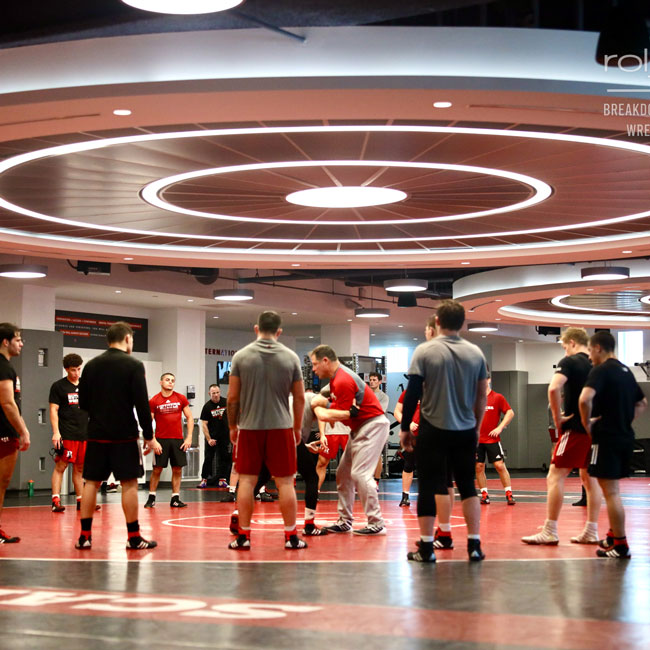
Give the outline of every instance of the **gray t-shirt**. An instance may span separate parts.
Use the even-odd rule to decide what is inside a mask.
[[[381,407],[385,414],[388,409],[389,405],[389,398],[387,394],[380,390],[374,392],[379,402]]]
[[[470,429],[476,426],[476,419],[473,411],[476,398],[478,381],[487,377],[487,369],[485,359],[479,347],[457,336],[440,336],[419,345],[414,352],[408,374],[418,375],[424,378],[423,393],[420,406],[422,416],[431,424],[437,428],[456,431]]]
[[[302,380],[302,372],[298,356],[284,345],[270,339],[258,339],[237,352],[232,358],[231,375],[239,377],[241,382],[239,427],[243,429],[257,430],[266,429],[285,429],[293,427],[293,416],[289,406],[289,396],[294,382]]]

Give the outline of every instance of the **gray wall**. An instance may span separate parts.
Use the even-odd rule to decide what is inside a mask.
[[[529,442],[527,432],[528,395],[527,390],[528,373],[523,371],[493,371],[492,376],[492,384],[493,390],[504,395],[510,404],[515,413],[515,417],[509,426],[501,436],[502,445],[507,455],[507,466],[513,468],[528,468]]]
[[[52,383],[63,376],[62,364],[63,350],[63,334],[59,332],[35,330],[22,330],[22,336],[26,342],[20,356],[13,358],[11,362],[21,380],[21,410],[31,437],[31,445],[27,451],[19,453],[17,463],[8,489],[26,490],[28,480],[34,480],[35,489],[49,488],[51,484],[51,476],[54,463],[48,452],[52,447],[51,438],[52,434],[49,415],[49,390]],[[47,350],[47,366],[38,366],[39,347]],[[38,416],[39,409],[45,409],[45,417],[43,423],[39,423]]]

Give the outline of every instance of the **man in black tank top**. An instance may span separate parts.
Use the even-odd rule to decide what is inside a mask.
[[[548,397],[554,423],[558,436],[547,478],[547,515],[542,532],[521,538],[524,543],[535,545],[557,545],[559,541],[557,523],[563,503],[565,479],[574,467],[580,468],[580,475],[587,494],[588,517],[583,531],[570,539],[572,543],[594,544],[598,542],[597,520],[602,501],[602,493],[597,481],[587,474],[591,442],[581,422],[578,404],[578,399],[591,369],[587,346],[589,339],[584,328],[570,327],[563,332],[560,341],[566,355],[558,364],[548,390]]]

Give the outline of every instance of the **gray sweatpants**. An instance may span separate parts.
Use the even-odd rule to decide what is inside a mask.
[[[383,415],[367,421],[355,432],[351,433],[350,439],[342,455],[336,474],[338,497],[338,510],[339,520],[352,524],[353,518],[353,509],[355,498],[355,488],[359,496],[368,520],[368,525],[374,525],[383,526],[383,520],[379,503],[377,487],[374,477],[374,472],[380,455],[389,436],[389,420]]]

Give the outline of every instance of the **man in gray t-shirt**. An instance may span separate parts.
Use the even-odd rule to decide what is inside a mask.
[[[478,430],[485,411],[487,388],[487,366],[483,355],[478,347],[460,338],[459,331],[464,323],[465,313],[462,304],[452,300],[443,300],[435,316],[428,321],[425,331],[427,341],[416,348],[409,371],[409,383],[404,399],[401,433],[402,447],[408,451],[414,449],[419,482],[418,519],[421,535],[419,550],[408,554],[408,560],[427,562],[435,561],[433,550],[433,530],[436,512],[435,494],[447,494],[447,470],[452,470],[461,498],[468,531],[468,552],[470,561],[480,561],[485,557],[480,546],[480,507],[474,483],[475,457]],[[417,437],[408,429],[418,401],[420,400],[420,424]]]
[[[282,331],[280,317],[276,312],[267,311],[260,315],[254,329],[258,339],[236,353],[232,361],[227,402],[227,410],[231,442],[236,446],[236,468],[239,473],[239,485],[237,493],[237,503],[239,514],[239,535],[229,546],[232,550],[250,550],[250,523],[254,505],[254,488],[263,463],[274,478],[280,496],[279,502],[285,526],[285,549],[306,548],[306,543],[298,538],[296,528],[296,496],[293,479],[296,472],[296,446],[300,442],[305,399],[301,366],[296,354],[277,341]],[[293,411],[289,405],[289,395],[293,395]]]

